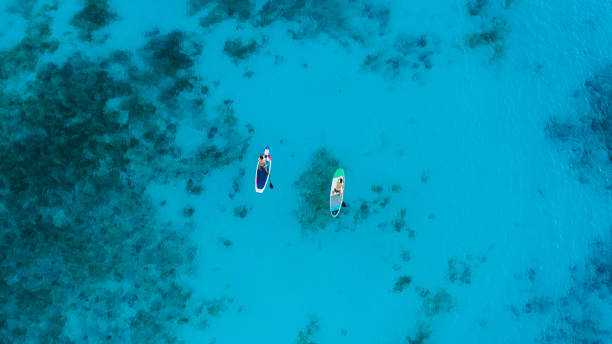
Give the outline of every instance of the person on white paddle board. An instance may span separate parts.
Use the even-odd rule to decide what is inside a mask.
[[[343,178],[340,178],[334,189],[334,192],[339,193],[342,197],[343,195],[344,186],[343,182]]]

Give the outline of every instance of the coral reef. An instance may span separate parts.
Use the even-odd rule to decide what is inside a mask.
[[[177,173],[189,173],[194,174],[194,178],[200,178],[209,173],[209,169],[226,167],[233,162],[241,161],[250,143],[251,136],[239,127],[240,123],[236,115],[232,105],[233,101],[227,100],[216,108],[217,115],[209,124],[209,128],[218,128],[216,134],[207,140],[203,140],[192,157],[181,159],[181,163],[178,168]],[[248,131],[249,126],[248,124],[243,127]],[[239,168],[238,175],[244,173]],[[236,191],[235,181],[232,186]]]
[[[411,336],[407,336],[406,340],[410,343],[418,344],[426,342],[433,332],[432,325],[436,317],[451,311],[453,307],[453,300],[451,295],[444,290],[437,290],[433,296],[429,290],[419,287],[415,287],[415,291],[424,299],[420,310],[417,316],[417,322],[415,326],[415,334]]]
[[[454,282],[458,281],[464,284],[471,284],[471,268],[467,265],[465,261],[458,261],[454,259],[448,259],[448,277],[449,281]]]
[[[397,293],[402,292],[405,288],[409,287],[413,279],[409,276],[400,276],[395,283],[392,291],[399,292]]]
[[[37,66],[38,56],[55,46],[49,40],[50,18],[42,11],[31,18],[27,35],[17,47],[1,53],[0,68],[4,80],[16,72],[37,70],[24,89],[13,93],[5,88],[0,91],[0,180],[0,215],[3,227],[0,238],[0,338],[9,342],[178,342],[177,326],[208,326],[207,317],[221,314],[230,300],[199,302],[179,276],[193,272],[196,248],[191,240],[189,227],[162,223],[145,191],[146,184],[154,179],[164,182],[171,178],[183,179],[187,191],[193,194],[202,192],[200,182],[208,169],[219,168],[241,159],[249,142],[248,126],[243,131],[229,101],[219,107],[209,126],[201,129],[205,134],[214,126],[218,131],[209,138],[204,134],[202,144],[193,156],[182,157],[174,142],[178,121],[174,114],[160,111],[154,97],[162,90],[149,88],[144,93],[139,85],[146,82],[141,71],[131,63],[131,53],[113,52],[108,57],[94,60],[77,53],[58,64],[50,63]],[[163,36],[155,35],[142,52],[149,64],[161,70],[160,76],[171,80],[188,71],[192,63],[181,42],[181,32]],[[195,208],[186,205],[184,216],[194,215]],[[68,339],[66,328],[78,329]]]
[[[392,221],[392,225],[393,227],[396,232],[400,232],[405,229],[409,232],[409,237],[414,237],[414,231],[406,226],[406,222],[405,218],[406,218],[407,209],[403,208],[399,211],[399,212],[396,218]]]
[[[195,208],[192,206],[188,205],[183,208],[183,216],[188,217],[192,217],[195,212]]]
[[[316,344],[316,342],[311,338],[315,336],[319,329],[319,325],[318,321],[316,317],[312,316],[309,322],[303,330],[299,331],[298,336],[298,340],[297,338],[296,344]]]
[[[480,16],[485,8],[488,2],[488,0],[471,0],[466,3],[467,11],[470,16]]]
[[[334,171],[340,166],[340,162],[331,152],[324,148],[320,148],[314,152],[306,171],[302,172],[294,184],[298,192],[298,207],[294,210],[294,214],[297,218],[303,230],[310,230],[314,231],[323,228],[333,219],[330,215],[329,210],[329,192],[331,185],[331,181]]]
[[[48,12],[56,10],[56,7],[45,6],[28,19],[25,37],[15,46],[8,50],[0,50],[0,81],[5,80],[23,71],[34,71],[40,57],[46,53],[51,53],[58,49],[59,45],[58,41],[52,38],[51,32],[52,24],[52,20],[51,16]]]
[[[591,251],[588,258],[583,265],[571,266],[572,285],[567,294],[556,299],[545,296],[539,296],[531,297],[523,307],[523,314],[535,313],[548,315],[548,324],[542,332],[539,339],[539,343],[603,343],[608,342],[612,334],[612,325],[609,321],[612,307],[612,243],[612,231],[606,238],[597,238],[591,246]],[[516,317],[521,314],[517,307],[513,307],[512,310]]]
[[[202,191],[202,186],[198,184],[197,184],[191,179],[190,178],[187,182],[186,187],[186,191],[191,194],[195,195],[199,195]]]
[[[233,303],[233,298],[223,297],[222,298],[218,298],[208,301],[204,303],[207,313],[212,316],[218,317],[227,310],[229,304]]]
[[[359,207],[358,211],[354,214],[354,219],[355,223],[362,222],[366,220],[370,214],[370,208],[368,202],[364,200],[362,200]]]
[[[161,34],[157,32],[152,33],[150,39],[141,51],[141,55],[150,66],[153,71],[161,76],[175,78],[178,76],[185,76],[186,72],[195,64],[193,58],[197,57],[201,52],[202,48],[198,43],[191,40],[188,34],[178,30],[175,30],[167,34]]]
[[[34,10],[36,4],[38,0],[14,0],[11,4],[7,6],[7,12],[12,13],[20,14],[23,18],[28,19],[30,18]]]
[[[245,43],[237,39],[232,40],[228,40],[225,42],[223,51],[231,60],[236,65],[240,62],[248,58],[254,54],[257,53],[262,44],[266,42],[258,43],[256,40],[252,39]]]
[[[6,138],[2,148],[3,156],[1,172],[2,188],[8,191],[3,203],[3,218],[9,219],[0,244],[7,249],[2,256],[3,291],[15,297],[0,310],[3,319],[11,319],[10,326],[3,328],[2,337],[16,342],[45,337],[50,341],[66,341],[62,329],[71,319],[65,315],[68,309],[80,319],[92,319],[83,328],[92,327],[91,333],[83,333],[84,339],[126,342],[129,335],[155,340],[176,338],[170,326],[178,320],[177,310],[185,308],[191,292],[172,282],[174,276],[193,261],[195,249],[181,230],[157,225],[150,203],[145,196],[142,182],[133,171],[134,163],[138,164],[141,149],[153,149],[169,151],[169,142],[163,138],[164,128],[151,126],[150,120],[155,121],[154,111],[133,112],[128,101],[112,108],[113,99],[128,98],[137,92],[126,82],[115,78],[95,63],[78,54],[72,56],[62,65],[49,64],[41,67],[24,98],[2,93],[2,136]],[[122,281],[120,290],[105,286],[106,280]],[[114,328],[105,330],[98,325],[96,319],[113,324]],[[139,136],[133,135],[146,127],[150,129]],[[24,310],[16,319],[14,309]],[[133,308],[132,312],[122,312],[124,307]],[[124,327],[125,322],[132,326],[129,330]],[[133,146],[135,140],[142,143]]]
[[[551,116],[545,128],[545,132],[550,139],[558,143],[567,150],[570,155],[570,164],[578,173],[579,180],[584,183],[591,182],[595,185],[600,186],[608,191],[612,189],[612,185],[609,181],[612,176],[612,90],[609,86],[612,82],[612,64],[602,68],[584,82],[584,87],[573,94],[580,102],[585,101],[589,108],[584,109],[580,108],[581,117],[562,120]]]
[[[244,168],[239,168],[237,173],[232,180],[232,191],[228,195],[229,198],[232,199],[234,198],[235,194],[240,193],[241,189],[241,183],[246,172]]]
[[[240,205],[236,207],[235,207],[233,212],[234,216],[241,218],[245,218],[248,212],[248,210],[246,206],[244,205]]]
[[[466,47],[470,49],[475,49],[484,48],[489,49],[493,52],[490,57],[490,61],[494,61],[502,57],[505,49],[505,35],[507,31],[507,22],[505,18],[505,12],[511,7],[512,1],[506,1],[502,4],[501,2],[491,2],[488,0],[471,0],[466,2],[467,15],[479,25],[480,29],[476,32],[468,34],[466,40]]]
[[[174,112],[178,106],[185,108],[190,105],[198,111],[203,111],[204,97],[208,94],[209,88],[202,84],[202,79],[192,69],[202,50],[201,44],[190,34],[177,30],[172,31],[166,34],[161,34],[157,29],[147,34],[149,39],[146,45],[138,50],[140,56],[149,68],[145,70],[136,70],[132,68],[129,72],[131,82],[145,88],[155,83],[157,92],[157,100]]]
[[[471,254],[467,254],[463,259],[456,258],[452,258],[448,259],[448,278],[450,282],[455,283],[467,284],[471,284],[472,278],[472,270],[476,268],[486,261],[486,255],[475,257]]]
[[[189,11],[189,15],[194,15],[203,9],[209,6],[212,7],[205,16],[201,18],[200,25],[206,27],[223,21],[229,19],[235,19],[239,21],[245,21],[249,19],[253,11],[255,4],[249,0],[188,0]]]
[[[188,0],[188,11],[191,16],[205,10],[204,16],[200,18],[200,26],[209,27],[226,20],[236,20],[242,25],[247,23],[257,27],[264,27],[280,21],[285,22],[290,27],[286,30],[294,40],[313,39],[323,34],[344,42],[351,40],[363,43],[367,37],[383,35],[389,30],[390,10],[384,6],[350,0],[337,0],[315,1],[296,0],[266,1],[256,9],[255,2],[248,0],[231,1],[227,0]]]
[[[410,251],[406,250],[402,250],[401,255],[401,257],[402,261],[407,262],[409,262],[411,259],[411,255]]]
[[[532,298],[525,304],[524,311],[526,313],[541,313],[539,314],[545,313],[551,310],[554,306],[554,302],[550,298],[546,297],[538,297],[536,298]]]
[[[111,11],[107,0],[86,0],[86,4],[84,8],[73,16],[70,22],[71,25],[75,26],[78,30],[79,38],[84,40],[91,41],[94,32],[110,24],[118,18],[117,14]]]
[[[409,344],[421,344],[425,343],[427,339],[431,336],[432,331],[429,325],[425,324],[426,323],[421,323],[418,327],[416,333],[413,337],[407,336],[406,339],[407,340]]]
[[[453,306],[453,302],[452,298],[450,294],[444,290],[439,290],[433,295],[429,296],[424,300],[423,305],[423,309],[426,315],[430,317],[444,313],[449,312]]]
[[[390,11],[386,7],[363,4],[350,0],[334,0],[318,1],[288,0],[278,1],[268,0],[256,14],[254,20],[255,26],[267,26],[277,21],[282,20],[293,24],[288,31],[294,40],[313,39],[322,34],[326,34],[335,39],[342,41],[346,38],[363,44],[367,36],[384,34],[389,24]]]
[[[415,231],[407,225],[406,218],[407,212],[407,208],[401,208],[394,219],[390,222],[384,222],[379,224],[378,227],[382,230],[386,230],[390,225],[395,232],[406,232],[409,238],[413,238],[415,235]],[[389,197],[385,197],[381,206],[385,206],[389,201]]]
[[[399,77],[407,69],[412,70],[412,75],[413,79],[419,79],[421,70],[433,68],[433,56],[439,52],[439,39],[431,35],[410,36],[408,35],[398,35],[393,46],[367,55],[362,64],[362,68],[376,72],[381,72],[386,77],[392,79]]]
[[[351,31],[348,27],[348,22],[344,12],[345,10],[345,5],[344,1],[332,0],[317,2],[310,2],[302,0],[292,0],[274,1],[270,0],[265,3],[256,14],[255,22],[257,26],[267,26],[278,20],[283,20],[299,24],[296,29],[290,30],[294,39],[312,38],[323,32],[335,36],[344,31]]]
[[[496,19],[491,22],[484,26],[483,25],[482,31],[471,34],[467,39],[467,44],[469,48],[474,49],[483,46],[493,46],[493,54],[491,57],[492,60],[500,58],[502,56],[504,47],[504,37],[506,26],[506,21]]]

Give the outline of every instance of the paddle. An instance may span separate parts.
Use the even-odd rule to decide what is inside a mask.
[[[270,179],[269,185],[270,183],[270,188],[273,189],[274,188],[272,183]]]
[[[342,207],[347,207],[347,205],[344,201],[342,203]]]

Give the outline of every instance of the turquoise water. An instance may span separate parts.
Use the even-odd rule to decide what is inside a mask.
[[[302,1],[200,0],[164,1],[10,1],[0,7],[0,158],[0,342],[17,343],[612,343],[612,130],[611,3],[597,1],[452,0],[424,2],[349,0]],[[330,216],[327,203],[333,172],[340,167],[346,171],[345,207],[336,220]],[[271,146],[273,187],[258,195],[253,189],[257,158],[265,145]]]

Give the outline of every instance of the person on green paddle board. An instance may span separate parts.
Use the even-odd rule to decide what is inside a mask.
[[[338,193],[342,196],[343,196],[344,186],[343,182],[343,178],[340,178],[334,189],[334,192]]]

